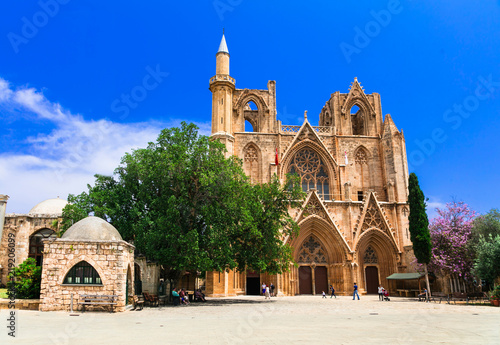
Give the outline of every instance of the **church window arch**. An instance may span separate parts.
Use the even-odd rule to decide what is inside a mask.
[[[36,232],[30,237],[29,244],[29,257],[35,259],[37,266],[42,266],[43,258],[43,249],[44,245],[43,243],[43,239],[51,238],[55,239],[57,237],[55,231],[50,229],[46,228],[40,230]]]
[[[245,123],[244,127],[244,131],[247,132],[258,132],[258,127],[259,109],[256,103],[252,101],[248,101],[245,105],[243,111]]]
[[[365,115],[362,109],[356,104],[355,104],[351,107],[350,112],[352,128],[352,134],[355,135],[366,135],[365,132]]]
[[[378,262],[378,257],[376,251],[370,246],[369,245],[365,251],[365,252],[363,260],[365,264],[377,264]]]
[[[369,152],[365,148],[361,146],[354,152],[355,170],[360,182],[358,186],[358,195],[363,192],[364,192],[366,188],[370,186],[370,180],[369,157]]]
[[[298,259],[298,263],[303,263],[310,264],[314,263],[319,264],[328,262],[325,250],[319,240],[315,236],[311,235],[303,242],[299,251]]]
[[[315,188],[320,196],[325,200],[330,200],[330,189],[329,174],[326,166],[318,153],[309,147],[305,147],[296,153],[291,162],[288,171],[288,173],[300,175],[303,192],[308,192],[310,189]]]
[[[85,261],[81,261],[75,265],[71,268],[67,274],[64,279],[63,284],[85,284],[102,285],[102,281],[97,271],[92,265]]]
[[[250,179],[252,183],[260,183],[260,151],[257,146],[250,142],[243,151],[243,160],[244,170]]]

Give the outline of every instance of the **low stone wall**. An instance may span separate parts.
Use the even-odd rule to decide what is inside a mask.
[[[39,305],[41,304],[41,300],[39,299],[16,299],[15,302],[15,310],[39,310]],[[10,299],[0,299],[0,310],[5,309],[9,309],[9,307]]]

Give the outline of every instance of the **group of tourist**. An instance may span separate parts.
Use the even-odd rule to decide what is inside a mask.
[[[270,297],[274,297],[275,295],[275,287],[273,283],[269,284],[271,285],[266,285],[266,283],[263,283],[262,286],[262,293],[265,297],[265,299],[270,299]]]
[[[187,292],[186,292],[184,288],[181,288],[178,292],[176,287],[172,291],[172,295],[174,299],[179,298],[179,303],[183,305],[187,305],[190,303],[189,300],[189,296]],[[197,289],[196,291],[195,289],[194,295],[195,301],[199,301],[206,302],[205,296],[202,292],[201,289]]]

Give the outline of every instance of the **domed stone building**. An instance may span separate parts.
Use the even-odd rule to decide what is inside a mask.
[[[134,257],[134,246],[124,241],[116,228],[101,218],[91,216],[81,220],[73,225],[64,233],[62,237],[54,240],[48,239],[43,240],[45,246],[42,273],[40,311],[63,310],[70,310],[72,299],[75,309],[82,295],[117,295],[115,311],[124,311],[128,297],[133,295]]]
[[[6,284],[8,271],[8,250],[9,238],[15,239],[15,260],[16,266],[25,261],[29,256],[36,260],[38,266],[42,266],[43,256],[43,239],[56,238],[59,223],[62,219],[62,210],[67,205],[67,201],[59,198],[49,199],[41,202],[32,208],[28,214],[5,214],[7,204],[8,196],[0,194],[0,286]]]

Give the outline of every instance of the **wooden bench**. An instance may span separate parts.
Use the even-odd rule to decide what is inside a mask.
[[[159,306],[159,303],[158,296],[149,294],[150,293],[144,292],[143,293],[145,303],[149,304],[150,306],[157,307]]]
[[[82,311],[85,312],[85,307],[88,305],[93,305],[110,306],[111,312],[114,312],[113,307],[117,304],[116,301],[118,296],[116,295],[80,295],[78,305],[82,305]]]
[[[440,292],[432,292],[432,296],[430,297],[430,301],[438,302],[437,301],[438,299],[440,304],[443,299],[447,301],[448,301],[448,295],[444,293]]]
[[[479,301],[484,304],[485,302],[489,300],[488,296],[483,292],[474,292],[472,293],[468,293],[467,296],[467,303],[470,301]]]
[[[134,303],[134,307],[133,310],[136,310],[138,306],[139,307],[141,308],[138,310],[142,310],[144,305],[144,300],[139,300],[139,297],[136,295],[134,295],[133,298]]]
[[[464,301],[468,302],[468,298],[466,293],[456,292],[454,292],[449,299],[448,303],[450,303],[450,301],[453,301],[456,305],[456,301]]]

